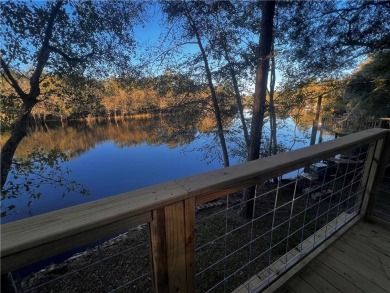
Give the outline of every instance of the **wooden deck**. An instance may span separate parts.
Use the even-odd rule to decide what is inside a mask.
[[[347,292],[360,293],[365,292],[370,293],[377,292],[390,293],[390,231],[376,225],[370,224],[366,222],[359,222],[343,235],[326,250],[311,262],[299,273],[277,292],[294,292],[298,293],[311,292]]]

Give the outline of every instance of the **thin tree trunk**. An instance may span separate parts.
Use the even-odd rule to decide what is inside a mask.
[[[250,140],[248,131],[243,111],[242,99],[240,93],[237,80],[236,73],[234,69],[228,53],[226,47],[225,43],[223,50],[224,48],[225,57],[228,63],[229,71],[232,79],[234,91],[235,93],[236,102],[238,107],[240,118],[242,124],[245,142],[246,143],[247,153],[248,155],[250,144]]]
[[[313,122],[313,124],[311,136],[310,145],[314,145],[316,140],[316,136],[318,128],[319,118],[321,110],[322,99],[322,95],[321,94],[318,98],[317,102],[315,118]]]
[[[190,13],[186,7],[185,13],[186,11],[186,16],[193,31],[196,37],[199,48],[201,52],[203,61],[205,66],[206,76],[208,81],[208,85],[210,90],[215,116],[217,124],[217,129],[219,138],[221,145],[224,164],[225,168],[229,166],[229,160],[227,148],[223,130],[223,127],[221,115],[219,107],[216,93],[215,88],[213,84],[212,77],[206,53],[203,47],[201,39],[196,25]]]
[[[260,55],[259,57],[256,74],[256,79],[252,119],[250,140],[251,142],[248,157],[248,161],[259,159],[260,151],[260,147],[262,136],[262,132],[265,109],[269,64],[273,35],[273,21],[276,2],[274,1],[267,1],[263,3],[261,27],[259,42]],[[246,203],[242,213],[245,217],[250,218],[252,217],[253,213],[255,191],[255,187],[245,189],[244,196],[244,201]]]
[[[275,81],[276,77],[275,58],[273,53],[271,60],[271,71],[270,90],[269,94],[270,100],[270,106],[269,110],[270,116],[270,128],[271,132],[270,149],[270,155],[276,155],[277,153],[277,130],[276,115],[274,103]],[[272,47],[272,51],[274,51],[273,45]]]

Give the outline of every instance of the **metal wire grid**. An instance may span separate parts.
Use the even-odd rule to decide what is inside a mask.
[[[271,181],[256,185],[256,192],[253,199],[243,199],[243,192],[228,195],[216,201],[197,207],[195,239],[196,243],[196,287],[198,292],[230,292],[236,289],[237,292],[250,292],[264,288],[306,254],[311,251],[339,228],[344,225],[359,212],[364,187],[362,181],[368,150],[368,145],[334,157],[330,157],[295,171],[295,179]],[[254,206],[251,218],[240,215],[242,208],[250,202]],[[324,167],[315,171],[316,166]]]
[[[151,281],[152,274],[151,271],[149,242],[147,230],[147,225],[143,225],[105,241],[99,241],[90,245],[88,249],[78,253],[67,259],[59,263],[51,265],[37,272],[32,272],[26,276],[21,277],[19,271],[11,273],[12,280],[17,292],[133,292],[152,292]]]

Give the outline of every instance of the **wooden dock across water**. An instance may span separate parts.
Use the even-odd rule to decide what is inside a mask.
[[[343,235],[326,250],[311,262],[299,273],[289,281],[280,289],[276,292],[294,292],[298,293],[313,292],[339,292],[368,293],[377,292],[390,293],[390,230],[365,222],[359,222]]]

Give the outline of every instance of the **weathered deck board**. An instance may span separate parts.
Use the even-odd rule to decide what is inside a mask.
[[[344,239],[338,243],[337,248],[338,249],[347,255],[352,258],[357,255],[359,255],[359,260],[362,262],[367,263],[367,266],[373,266],[373,270],[379,270],[380,273],[383,269],[383,267],[387,267],[390,271],[390,258],[387,256],[379,252],[380,251],[373,250],[370,254],[361,252],[360,250],[344,242],[346,240]],[[371,247],[367,247],[367,253],[368,249]]]
[[[348,283],[351,283],[357,286],[362,290],[366,292],[381,292],[383,293],[388,292],[384,290],[384,289],[377,285],[375,281],[370,281],[372,272],[367,275],[367,268],[361,269],[361,266],[357,267],[351,264],[351,265],[347,264],[340,260],[335,257],[339,256],[332,256],[329,254],[324,254],[324,258],[326,255],[326,259],[319,259],[318,261],[327,266],[334,271],[344,278]]]
[[[314,287],[315,289],[318,285],[325,290],[320,292],[332,292],[337,293],[341,292],[341,291],[334,287],[329,280],[326,280],[316,272],[313,270],[307,270],[307,271],[304,277],[300,277],[300,280],[304,280],[304,282],[308,283],[313,289],[313,291],[315,291]]]
[[[370,243],[373,241],[369,239],[366,239],[366,241],[356,239],[356,238],[349,236],[351,235],[346,235],[346,236],[343,240],[346,244],[351,246],[355,248],[360,251],[360,253],[366,254],[367,255],[371,257],[374,257],[376,253],[380,252],[381,254],[381,258],[385,260],[386,263],[390,263],[390,250],[386,251],[387,250],[381,250],[381,248],[377,248]],[[362,242],[367,244],[371,244],[371,245],[370,246],[366,245],[361,246]]]
[[[315,271],[318,275],[332,283],[333,287],[342,292],[364,293],[364,291],[357,285],[345,279],[343,275],[336,271],[331,268],[327,265],[317,259],[315,259],[299,276],[304,279],[310,278],[307,274],[306,276],[306,271]],[[326,292],[326,288],[322,288],[321,284],[316,284],[316,292]],[[304,291],[300,292],[303,293]]]
[[[315,259],[301,272],[287,283],[280,291],[285,292],[366,292],[390,292],[390,231],[380,227],[364,222],[360,222],[336,241],[332,246]]]
[[[290,287],[292,290],[292,292],[318,292],[304,280],[299,277],[301,276],[298,276],[292,280]]]

